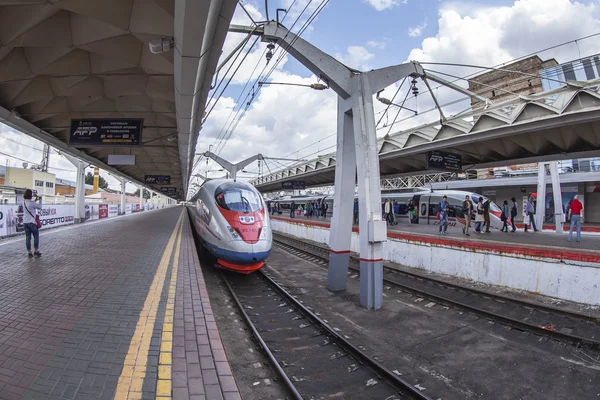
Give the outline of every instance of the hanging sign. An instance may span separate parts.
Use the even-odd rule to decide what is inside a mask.
[[[143,127],[143,119],[124,118],[120,119],[72,119],[71,122],[69,140],[69,146],[77,147],[116,146],[136,146],[141,144],[141,138]]]
[[[155,184],[159,185],[170,184],[170,176],[158,175],[145,175],[145,183],[148,184]]]
[[[282,188],[285,189],[305,189],[305,181],[289,181],[287,182],[283,182],[282,184]]]
[[[462,171],[462,159],[460,155],[453,154],[440,151],[428,151],[427,154],[427,168],[432,169],[454,171]]]
[[[162,193],[166,193],[171,195],[172,194],[176,194],[177,192],[177,188],[175,187],[161,187],[160,189]]]

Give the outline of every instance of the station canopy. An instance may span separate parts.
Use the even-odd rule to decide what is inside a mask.
[[[146,183],[145,175],[170,176],[170,185],[177,188],[177,197],[184,198],[200,126],[198,116],[203,116],[206,99],[222,47],[237,1],[182,0],[177,2],[177,11],[174,0],[0,0],[0,121],[72,155],[135,183],[160,191],[161,185]],[[85,148],[69,146],[71,120],[93,118],[108,121],[124,118],[142,118],[144,126],[140,145],[134,146],[113,143]],[[135,155],[135,165],[108,165],[109,155]],[[149,42],[155,40],[174,43],[171,48],[157,54],[150,51]]]

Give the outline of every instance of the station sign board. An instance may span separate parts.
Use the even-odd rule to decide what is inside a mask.
[[[77,147],[116,146],[137,146],[141,144],[141,139],[144,119],[136,118],[105,119],[95,118],[90,119],[72,119],[70,127],[69,146]]]
[[[287,182],[283,182],[282,184],[282,188],[285,189],[305,189],[305,181],[289,181]]]
[[[145,183],[147,184],[166,185],[170,184],[170,176],[162,175],[145,175]]]
[[[166,193],[170,195],[175,194],[177,193],[177,189],[176,187],[172,187],[168,186],[166,187],[161,187],[160,189],[162,193]]]
[[[450,171],[462,171],[462,156],[454,154],[440,151],[427,151],[427,168],[430,169]]]

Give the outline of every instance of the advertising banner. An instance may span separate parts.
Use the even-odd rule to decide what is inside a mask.
[[[287,182],[283,182],[282,184],[282,188],[285,189],[305,189],[305,181],[289,181]]]
[[[125,214],[131,214],[132,212],[132,204],[126,204],[125,209]]]
[[[97,204],[86,204],[85,207],[85,219],[86,221],[99,219],[99,205]]]
[[[100,204],[98,205],[99,209],[99,218],[101,219],[108,218],[108,204]]]
[[[113,204],[109,204],[108,207],[108,216],[109,218],[118,216],[119,214],[119,205]]]
[[[6,236],[18,233],[24,230],[22,222],[22,211],[20,214],[18,211],[19,206],[13,205],[0,205],[0,236]]]
[[[462,171],[462,159],[460,155],[439,151],[428,151],[427,154],[427,168],[430,169],[440,170],[455,171]]]
[[[38,214],[40,218],[42,225],[42,229],[45,227],[51,227],[69,224],[75,223],[74,222],[75,205],[49,205],[47,206],[43,206],[42,210],[38,210]]]
[[[90,147],[111,145],[114,146],[136,146],[141,144],[141,138],[144,119],[124,118],[122,119],[75,119],[71,120],[70,134],[69,139],[69,146],[76,147]]]

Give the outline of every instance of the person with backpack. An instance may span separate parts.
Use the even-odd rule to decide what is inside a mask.
[[[447,200],[447,196],[444,195],[441,202],[439,204],[439,217],[440,221],[439,234],[447,234],[449,204]],[[442,230],[443,227],[443,232]]]
[[[484,215],[484,221],[485,233],[490,233],[490,217],[489,213],[490,199],[485,199],[483,203],[483,208],[484,212],[483,217]]]
[[[473,205],[470,199],[470,195],[466,195],[462,207],[465,218],[465,225],[462,230],[464,235],[469,236],[470,236],[469,231],[469,230],[471,223],[471,217],[473,210]]]
[[[42,210],[42,198],[36,195],[36,201],[32,200],[33,194],[31,188],[24,191],[24,199],[23,206],[24,210],[23,217],[23,221],[26,239],[26,246],[29,258],[40,257],[41,253],[39,250],[39,228],[41,228],[41,223],[37,214],[37,210]],[[31,252],[31,238],[32,234],[34,239],[34,253]]]
[[[479,197],[476,208],[477,213],[476,214],[474,231],[477,233],[483,233],[482,228],[484,221],[484,215],[483,198]]]
[[[296,209],[296,205],[294,201],[292,201],[290,207],[290,218],[295,218]]]
[[[501,222],[502,220],[503,224],[501,231],[504,232],[508,232],[508,222],[507,224],[509,217],[509,208],[508,201],[506,200],[505,199],[502,207]]]

